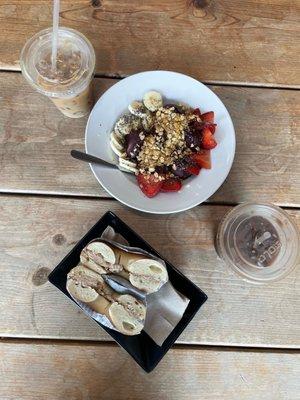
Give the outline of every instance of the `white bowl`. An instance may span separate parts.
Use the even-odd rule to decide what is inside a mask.
[[[116,161],[116,157],[110,148],[109,136],[117,119],[126,111],[129,104],[134,100],[142,99],[143,95],[150,90],[155,90],[161,93],[167,102],[183,102],[195,108],[199,107],[201,112],[214,111],[217,125],[215,137],[219,145],[211,151],[212,170],[201,169],[199,176],[189,178],[183,181],[182,189],[176,193],[159,193],[155,198],[149,198],[144,195],[138,186],[134,175],[94,164],[89,164],[96,178],[109,194],[127,206],[147,213],[164,214],[180,212],[191,208],[207,200],[222,184],[226,178],[231,168],[235,152],[235,133],[232,121],[226,108],[219,98],[208,88],[198,81],[188,76],[178,73],[166,71],[150,71],[133,75],[120,81],[107,90],[96,103],[87,122],[85,140],[86,152],[109,161]]]

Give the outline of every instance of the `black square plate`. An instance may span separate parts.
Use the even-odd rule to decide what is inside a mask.
[[[125,349],[146,372],[152,371],[172,346],[182,332],[193,318],[201,306],[207,299],[206,294],[202,291],[166,260],[161,256],[146,242],[121,220],[113,213],[109,211],[103,216],[77,244],[49,275],[48,280],[61,291],[77,305],[66,290],[66,281],[68,272],[79,263],[80,254],[83,248],[94,238],[100,237],[107,226],[111,226],[116,232],[120,234],[129,242],[130,246],[138,247],[151,253],[159,257],[165,261],[168,271],[170,281],[176,290],[191,300],[190,301],[181,320],[164,342],[162,346],[158,346],[143,330],[140,335],[132,336],[127,336],[103,326],[96,321],[117,343]]]

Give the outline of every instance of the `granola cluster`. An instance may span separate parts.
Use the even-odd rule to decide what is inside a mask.
[[[145,137],[141,132],[143,143],[137,157],[140,173],[151,173],[155,172],[156,168],[162,166],[172,166],[173,169],[176,169],[175,161],[191,152],[191,150],[185,147],[185,131],[187,130],[189,121],[196,117],[191,114],[179,114],[174,107],[166,108],[162,107],[156,111],[154,118],[154,123],[153,132]]]

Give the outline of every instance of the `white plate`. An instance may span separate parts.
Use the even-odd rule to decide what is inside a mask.
[[[147,198],[138,187],[135,176],[127,173],[93,164],[90,165],[96,178],[108,193],[124,204],[135,209],[150,213],[163,214],[180,212],[191,208],[205,201],[222,185],[230,170],[234,158],[235,148],[235,133],[232,121],[226,108],[219,98],[207,87],[193,78],[179,73],[164,71],[151,71],[136,74],[121,80],[106,91],[96,103],[87,122],[86,133],[86,152],[109,161],[116,161],[116,158],[110,148],[109,136],[117,119],[126,111],[128,106],[132,101],[141,99],[148,90],[155,90],[161,93],[168,101],[185,103],[195,108],[199,107],[201,112],[214,111],[217,128],[215,135],[218,145],[211,153],[212,163],[212,170],[202,169],[198,176],[189,178],[183,182],[182,189],[176,193],[159,193],[155,198]]]

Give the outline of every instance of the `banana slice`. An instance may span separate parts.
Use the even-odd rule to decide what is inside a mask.
[[[119,157],[126,157],[126,152],[124,150],[123,146],[121,147],[119,143],[111,136],[110,145],[113,152]]]
[[[133,161],[129,160],[126,158],[120,158],[120,160],[119,161],[123,163],[123,164],[128,166],[129,167],[134,168],[136,167],[136,163]]]
[[[133,101],[128,107],[129,110],[132,115],[133,113],[133,115],[141,118],[146,116],[146,113],[147,111],[143,103],[138,101]]]
[[[122,142],[115,133],[116,132],[112,132],[110,136],[110,139],[116,149],[117,148],[120,152],[124,151],[124,147]]]
[[[125,135],[123,134],[128,134],[127,130],[128,130],[127,124],[128,126],[127,119],[124,117],[126,116],[123,116],[119,118],[115,124],[114,129],[115,132],[119,135],[123,137]]]
[[[117,130],[116,132],[115,130],[111,132],[111,135],[114,134],[114,136],[119,142],[123,143],[124,141],[124,135],[121,135]]]
[[[114,153],[119,157],[125,157],[126,155],[126,153],[124,152],[122,152],[115,148],[112,142],[110,142],[111,147]]]
[[[138,171],[138,169],[136,167],[136,163],[133,162],[127,159],[120,157],[119,160],[119,166],[121,170],[124,170],[133,173],[137,173]]]
[[[143,98],[143,102],[146,108],[153,112],[157,110],[163,106],[163,102],[162,97],[160,93],[155,91],[150,91],[146,93]]]
[[[124,115],[116,122],[115,127],[115,131],[121,135],[122,136],[129,134],[132,130],[136,130],[140,128],[141,126],[141,119],[133,115]]]
[[[148,132],[149,131],[151,130],[154,125],[154,119],[150,112],[148,110],[148,113],[142,119],[142,125],[144,130]]]

